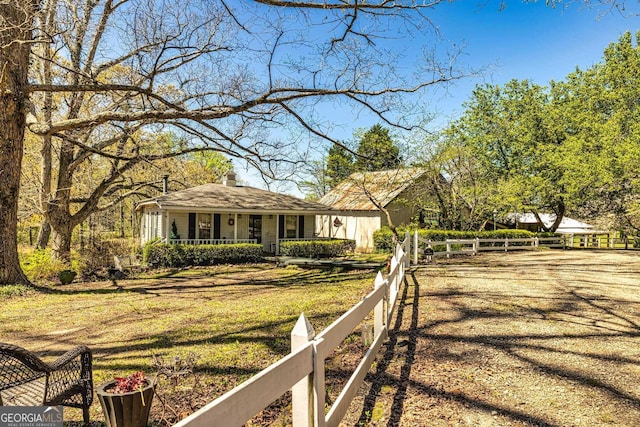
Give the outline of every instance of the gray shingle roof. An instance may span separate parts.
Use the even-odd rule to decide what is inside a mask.
[[[226,212],[250,211],[297,212],[326,212],[332,210],[328,206],[320,203],[307,201],[296,197],[272,192],[248,186],[230,186],[210,183],[179,191],[170,193],[160,197],[139,203],[138,207],[151,204],[155,204],[163,209],[178,208],[208,209]]]

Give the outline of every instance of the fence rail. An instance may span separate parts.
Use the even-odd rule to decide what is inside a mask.
[[[439,256],[464,255],[474,255],[480,252],[491,251],[536,250],[540,247],[558,248],[562,248],[566,247],[566,242],[564,237],[527,238],[481,239],[448,239],[441,241],[433,241],[428,239],[420,238],[416,230],[414,234],[413,257],[413,263],[418,265],[421,256],[428,259]]]
[[[357,304],[316,336],[307,318],[302,313],[291,333],[291,353],[175,425],[177,427],[201,427],[217,425],[224,419],[224,425],[242,425],[290,389],[292,390],[292,421],[294,427],[311,427],[338,426],[374,360],[377,353],[388,333],[388,326],[392,317],[401,284],[405,275],[405,267],[409,265],[410,239],[408,232],[405,241],[396,246],[386,278],[379,272],[374,281],[374,289]],[[325,415],[325,358],[369,316],[373,311],[373,339],[366,353],[336,400]]]
[[[640,238],[636,236],[617,237],[606,234],[587,235],[581,234],[567,235],[567,247],[572,248],[591,248],[614,249],[636,249],[640,248]]]

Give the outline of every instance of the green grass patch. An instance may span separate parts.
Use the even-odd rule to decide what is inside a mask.
[[[33,288],[23,285],[6,285],[4,286],[0,286],[0,300],[8,299],[14,297],[24,296],[34,292]]]
[[[321,270],[276,268],[268,264],[249,264],[159,272],[153,277],[113,282],[73,283],[63,287],[49,288],[42,292],[6,287],[0,295],[0,335],[4,340],[45,355],[50,361],[72,346],[82,344],[90,347],[94,354],[94,380],[97,384],[139,369],[153,374],[152,356],[157,355],[169,360],[191,354],[198,356],[196,370],[200,378],[199,382],[214,398],[255,374],[288,353],[290,349],[290,332],[302,312],[307,316],[318,333],[360,300],[373,288],[374,272],[365,274],[361,271],[325,271]],[[92,405],[94,418],[101,419],[99,405]]]
[[[386,261],[390,254],[380,253],[358,253],[360,254],[355,254],[348,257],[348,258],[365,263],[382,263]]]

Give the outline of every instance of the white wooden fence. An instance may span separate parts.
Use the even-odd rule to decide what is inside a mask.
[[[433,241],[419,237],[417,230],[414,234],[413,253],[413,263],[418,264],[421,256],[425,258],[440,256],[448,256],[461,254],[468,255],[474,255],[480,252],[488,251],[536,250],[541,246],[552,248],[565,248],[565,241],[564,237],[532,238],[477,239],[447,239],[443,241]],[[426,247],[426,249],[420,249],[421,246]]]
[[[177,427],[241,426],[289,390],[292,389],[292,421],[294,427],[309,427],[338,426],[388,334],[388,326],[392,317],[401,284],[405,275],[405,269],[409,264],[410,238],[408,232],[405,241],[397,245],[390,263],[389,271],[386,278],[379,272],[374,282],[374,290],[317,336],[307,318],[301,314],[291,334],[291,353],[175,425]],[[373,340],[365,355],[329,411],[325,414],[325,360],[330,354],[373,310]]]
[[[612,236],[609,234],[571,234],[567,236],[567,248],[587,248],[610,249],[638,249],[640,246],[640,242],[637,237],[633,236],[621,237]]]

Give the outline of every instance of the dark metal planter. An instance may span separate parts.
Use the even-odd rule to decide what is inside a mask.
[[[157,381],[156,376],[147,376],[148,385],[140,391],[136,391],[128,393],[111,393],[106,391],[114,386],[115,381],[106,382],[97,387],[96,392],[104,414],[107,427],[143,427],[147,425],[152,402]]]

